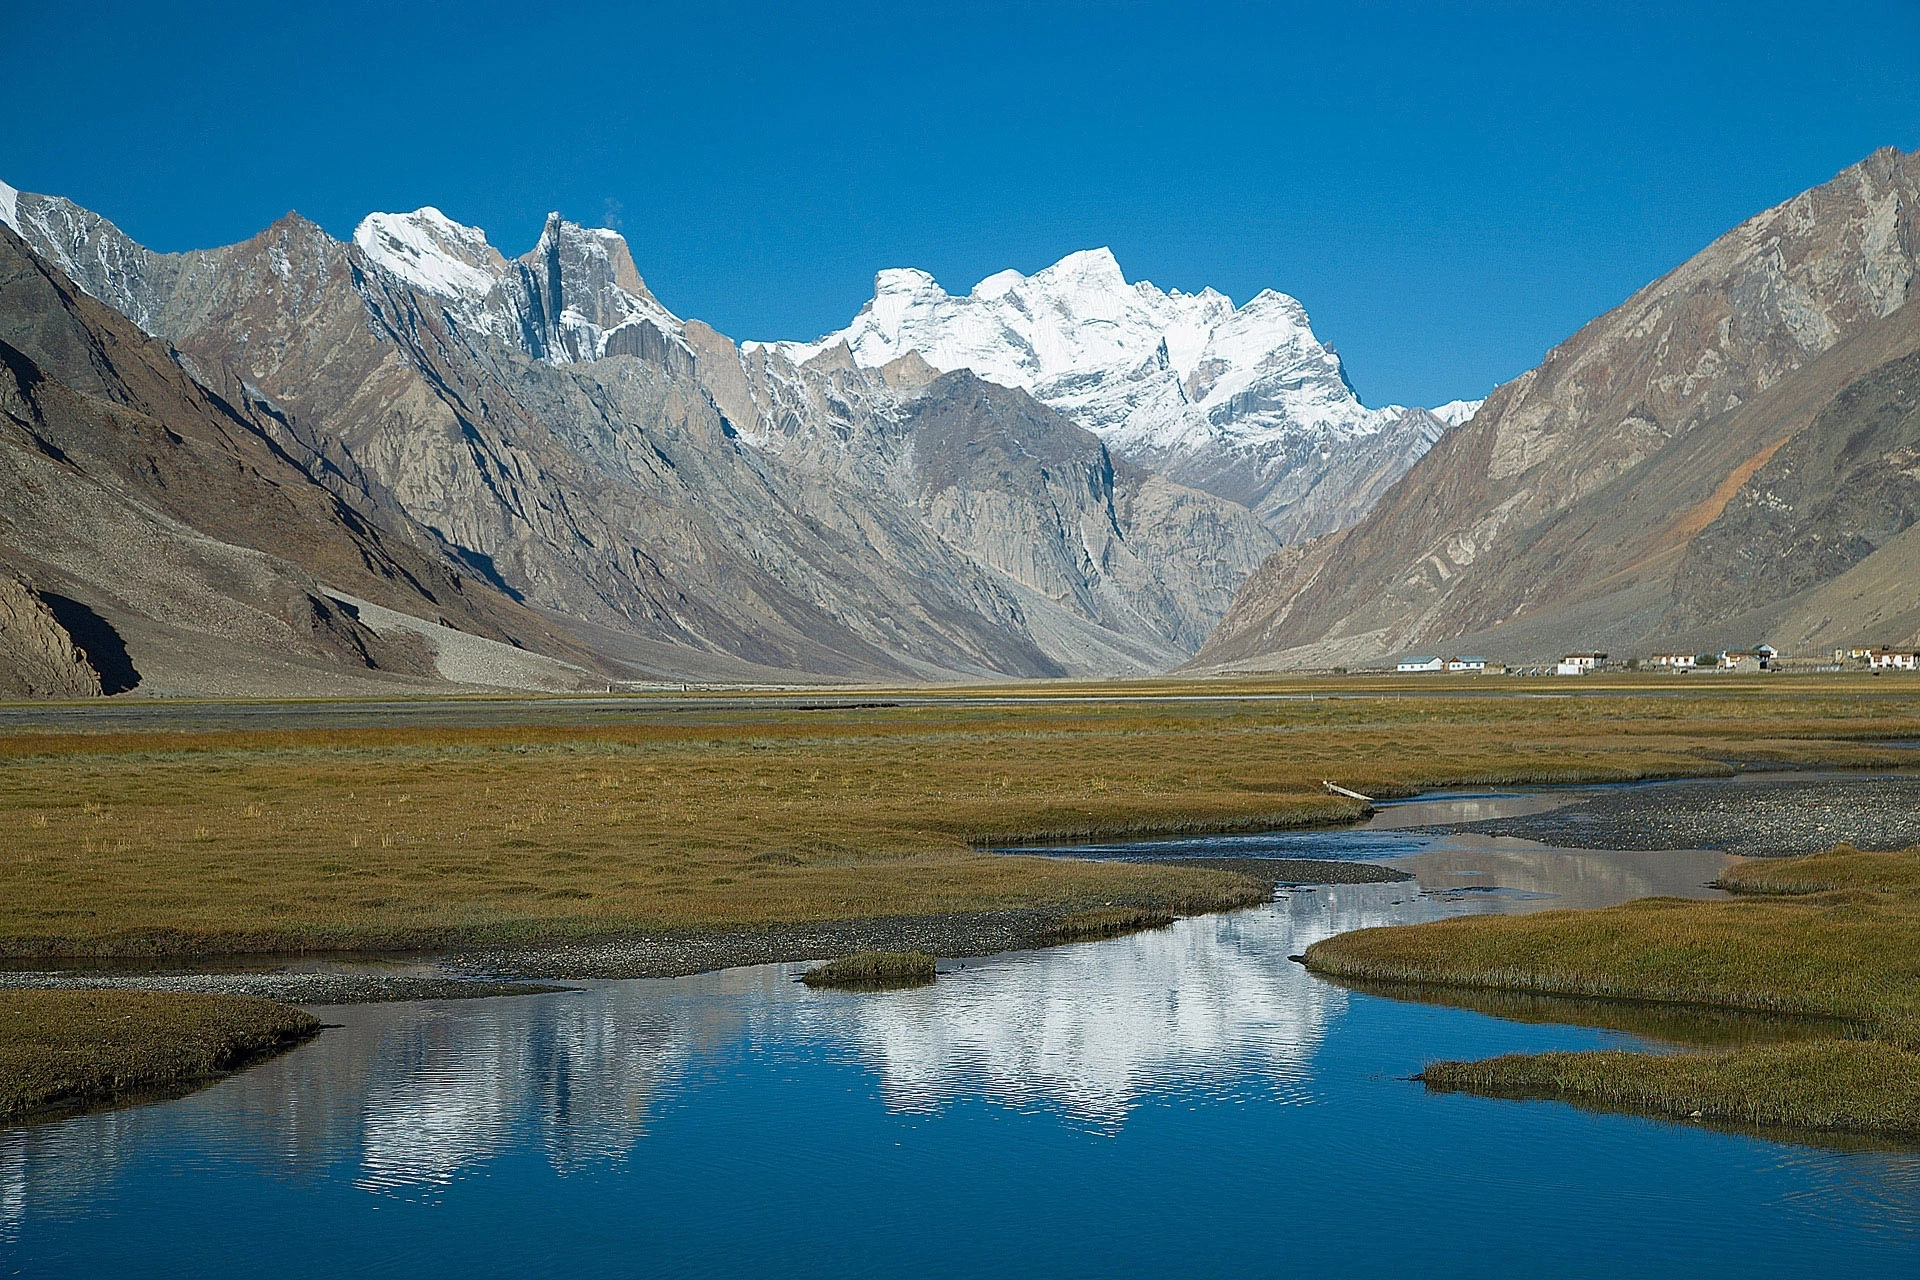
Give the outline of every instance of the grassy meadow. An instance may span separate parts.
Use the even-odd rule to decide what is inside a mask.
[[[1612,680],[1307,679],[816,695],[812,706],[754,697],[651,699],[580,724],[569,699],[502,703],[450,700],[397,725],[259,730],[66,730],[56,707],[35,728],[0,735],[0,954],[87,956],[413,948],[1005,908],[1203,910],[1252,902],[1265,888],[1230,871],[1002,856],[981,847],[1027,840],[1230,831],[1352,820],[1362,804],[1324,792],[1322,778],[1377,796],[1455,784],[1613,780],[1726,772],[1728,761],[1869,766],[1913,759],[1872,740],[1920,737],[1920,682],[1854,677],[1642,679]]]

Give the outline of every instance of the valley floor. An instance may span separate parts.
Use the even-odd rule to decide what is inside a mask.
[[[1063,912],[1100,904],[1203,910],[1244,903],[1265,887],[1227,870],[1008,856],[987,849],[1012,843],[1279,828],[1353,820],[1365,804],[1325,791],[1324,779],[1376,797],[1454,785],[1596,781],[1730,773],[1729,761],[1865,767],[1911,763],[1913,752],[1873,743],[1920,736],[1920,683],[1813,677],[1790,680],[1557,684],[1508,680],[1427,684],[1358,680],[873,692],[851,697],[691,697],[577,704],[567,699],[401,703],[334,724],[298,713],[221,723],[222,704],[142,707],[132,723],[44,730],[16,717],[0,736],[1,952],[14,957],[109,957],[519,947],[596,938],[999,911]],[[321,704],[332,717],[353,716],[357,704]],[[57,727],[67,712],[36,711]]]
[[[1443,787],[1728,775],[1738,766],[1890,768],[1915,763],[1900,741],[1920,737],[1920,682],[1810,676],[1792,679],[1521,681],[1286,680],[577,699],[451,699],[390,703],[116,703],[0,709],[0,951],[25,968],[58,958],[72,984],[113,985],[108,964],[236,969],[248,954],[410,952],[463,956],[469,972],[545,978],[655,974],[882,948],[965,955],[1040,943],[1074,913],[1132,908],[1153,915],[1227,909],[1265,900],[1273,883],[1224,866],[1098,862],[992,852],[1014,842],[1253,830],[1348,822],[1366,806],[1325,788],[1326,780],[1377,798]],[[1858,914],[1845,936],[1916,923],[1894,891],[1876,882],[1815,903],[1712,904],[1699,910],[1788,913],[1781,921]],[[1532,929],[1554,915],[1414,927],[1436,982],[1476,969],[1445,947],[1479,929]],[[224,987],[307,1002],[449,994],[445,989],[322,976],[339,991],[257,982]],[[166,1051],[188,1077],[246,1053],[247,1033],[209,1050],[193,1016]],[[44,999],[106,1000],[136,993],[66,991]],[[1674,976],[1665,998],[1710,1000]],[[1805,1011],[1863,1016],[1851,999]],[[1729,964],[1750,957],[1727,940]],[[175,991],[153,1001],[205,999]]]

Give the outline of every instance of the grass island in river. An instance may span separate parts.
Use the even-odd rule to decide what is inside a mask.
[[[1832,1019],[1832,1034],[1812,1040],[1659,1056],[1617,1051],[1506,1056],[1482,1062],[1433,1062],[1421,1075],[1431,1088],[1547,1098],[1681,1118],[1920,1138],[1920,882],[1920,849],[1865,853],[1845,846],[1822,854],[1739,863],[1721,879],[1736,901],[1704,902],[1652,898],[1594,911],[1460,919],[1347,933],[1315,943],[1304,955],[1310,970],[1362,981],[1661,1002]]]

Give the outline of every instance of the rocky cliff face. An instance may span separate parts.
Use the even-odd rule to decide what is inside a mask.
[[[543,621],[539,648],[623,675],[742,679],[1113,674],[1161,669],[1189,655],[1275,540],[1242,508],[1105,459],[1100,443],[1026,398],[967,423],[953,420],[929,368],[818,361],[802,369],[775,352],[741,350],[703,325],[679,321],[650,295],[620,237],[550,219],[538,246],[516,261],[432,210],[369,217],[348,244],[291,215],[244,244],[184,255],[153,255],[66,201],[17,194],[6,210],[39,254],[177,349],[183,366],[246,419],[314,485],[391,539],[520,610],[519,617]],[[932,423],[1001,451],[997,467],[955,472],[935,491],[923,484],[922,441]],[[1067,453],[1079,457],[1079,480],[1060,469]],[[368,596],[404,613],[419,605]],[[247,545],[280,548],[267,533]],[[1036,539],[1031,556],[1009,548]]]
[[[990,276],[965,296],[950,296],[924,271],[900,269],[879,272],[873,298],[848,328],[808,343],[767,344],[799,365],[842,349],[854,364],[875,369],[912,352],[940,370],[966,370],[999,385],[1025,390],[1102,438],[1119,456],[1251,508],[1285,541],[1295,541],[1352,524],[1447,428],[1472,415],[1479,402],[1458,402],[1438,409],[1365,409],[1347,383],[1339,356],[1315,337],[1299,301],[1269,289],[1240,307],[1212,288],[1193,296],[1126,281],[1110,250],[1077,252],[1028,278],[1010,270]]]
[[[0,696],[38,698],[79,698],[100,696],[104,691],[100,672],[38,592],[16,575],[0,573]]]
[[[1257,567],[1256,550],[1271,548],[1251,515],[1112,457],[1104,443],[1030,397],[963,373],[943,375],[906,407],[914,481],[925,520],[942,540],[1076,622],[1109,645],[1132,645],[1148,667],[1169,665],[1167,656],[1197,649],[1217,619],[1218,601]]]
[[[1442,438],[1358,526],[1269,563],[1248,585],[1198,661],[1211,665],[1328,665],[1370,662],[1416,647],[1462,643],[1515,659],[1544,657],[1563,647],[1760,638],[1739,633],[1766,620],[1740,614],[1759,597],[1707,566],[1741,562],[1730,545],[1761,531],[1721,522],[1748,509],[1777,450],[1783,467],[1802,453],[1789,445],[1846,386],[1906,350],[1912,325],[1902,316],[1920,252],[1920,157],[1884,149],[1825,184],[1748,221],[1557,348],[1540,367],[1496,390],[1470,422]],[[1832,574],[1861,549],[1809,544],[1784,556],[1796,567],[1773,591]],[[1826,462],[1822,493],[1858,492]],[[1845,520],[1828,522],[1836,539]]]

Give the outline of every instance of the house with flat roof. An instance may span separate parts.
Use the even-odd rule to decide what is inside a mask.
[[[1608,655],[1603,652],[1580,652],[1565,654],[1554,671],[1558,675],[1584,675],[1590,673],[1604,663]]]
[[[1647,661],[1648,666],[1666,670],[1690,670],[1697,666],[1697,655],[1689,653],[1685,654],[1675,653],[1652,654]]]
[[[1920,652],[1910,649],[1877,649],[1872,652],[1868,660],[1870,667],[1877,670],[1920,670]]]

